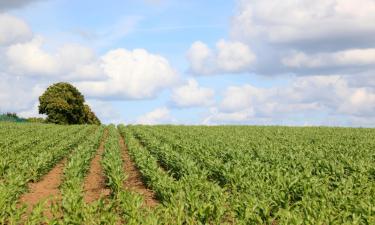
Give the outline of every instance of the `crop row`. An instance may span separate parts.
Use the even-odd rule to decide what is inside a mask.
[[[19,219],[22,212],[23,211],[16,208],[17,200],[21,194],[27,190],[27,183],[31,181],[37,181],[40,177],[46,173],[67,154],[68,154],[77,143],[87,135],[93,127],[83,126],[74,126],[68,128],[62,132],[49,137],[49,139],[33,146],[27,147],[19,154],[14,154],[18,160],[15,164],[12,160],[4,162],[9,164],[9,166],[3,166],[6,170],[3,174],[2,179],[0,181],[0,223],[4,224],[4,223]],[[29,139],[33,139],[33,135],[29,135]],[[74,133],[74,137],[70,135]]]
[[[60,213],[63,215],[63,222],[66,224],[82,224],[82,221],[88,220],[87,215],[87,209],[83,197],[83,182],[89,168],[91,160],[94,156],[100,143],[101,138],[103,137],[103,133],[104,127],[100,126],[95,132],[89,136],[74,149],[74,151],[69,158],[64,170],[63,182],[60,188],[62,194],[61,211]]]
[[[374,190],[373,170],[374,166],[373,151],[374,142],[367,138],[373,138],[374,134],[372,130],[362,129],[315,128],[251,127],[200,127],[166,126],[153,127],[141,126],[129,127],[142,144],[148,148],[150,152],[156,156],[161,163],[173,172],[175,177],[180,177],[187,173],[196,173],[197,168],[207,174],[207,179],[216,182],[230,194],[228,206],[238,220],[245,223],[272,223],[276,221],[282,223],[308,223],[312,224],[327,223],[351,224],[360,223],[366,223],[371,224],[374,220]],[[189,165],[196,166],[189,171]]]
[[[193,173],[188,173],[178,176],[170,174],[159,165],[158,158],[151,153],[151,147],[145,147],[135,137],[138,135],[129,127],[120,126],[120,133],[125,137],[129,152],[143,176],[147,185],[155,191],[159,200],[161,200],[164,206],[159,213],[159,220],[169,221],[173,221],[177,224],[182,224],[186,223],[191,224],[224,223],[232,221],[229,215],[226,214],[225,202],[226,200],[226,193],[222,192],[222,189],[213,183],[206,180],[204,176],[199,172]],[[191,171],[194,171],[194,165],[191,165]],[[180,159],[175,158],[176,160],[181,162]],[[189,170],[185,167],[185,171]]]

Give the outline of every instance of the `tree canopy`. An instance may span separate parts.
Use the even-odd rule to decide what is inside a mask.
[[[72,85],[64,82],[59,82],[61,83],[56,83],[48,87],[46,91],[39,98],[40,105],[39,106],[39,113],[48,115],[47,116],[46,122],[58,124],[100,124],[100,120],[96,116],[91,110],[89,106],[85,104],[85,100],[83,95],[79,91],[79,90]]]

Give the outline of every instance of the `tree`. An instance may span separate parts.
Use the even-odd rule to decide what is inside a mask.
[[[83,95],[73,85],[64,82],[60,82],[52,85],[48,87],[46,91],[39,98],[40,105],[39,106],[39,113],[48,115],[47,116],[46,122],[50,123],[61,124],[92,124],[93,119],[89,120],[88,118],[96,118],[95,123],[96,124],[100,123],[99,119],[95,115],[88,106],[84,104],[85,100]]]

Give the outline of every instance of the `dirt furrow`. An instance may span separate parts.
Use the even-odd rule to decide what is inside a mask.
[[[131,159],[128,152],[127,147],[125,144],[124,139],[121,135],[119,141],[122,152],[122,156],[124,161],[124,172],[126,173],[127,177],[127,178],[124,183],[124,187],[131,191],[135,192],[143,196],[144,198],[144,206],[147,207],[153,207],[159,204],[158,200],[156,199],[155,194],[152,190],[148,189],[142,180],[142,176],[138,169],[136,167],[134,163]]]
[[[94,158],[91,162],[90,165],[90,169],[87,176],[86,177],[84,183],[84,199],[86,203],[90,203],[98,199],[103,196],[108,196],[110,193],[110,189],[106,188],[105,179],[104,173],[100,162],[101,162],[103,151],[104,153],[104,145],[106,140],[108,136],[108,131],[107,128],[104,132],[103,137],[100,144],[96,154]]]
[[[47,173],[49,174],[44,175],[40,181],[35,183],[28,183],[29,192],[22,195],[19,200],[21,206],[24,204],[28,207],[27,211],[30,213],[36,204],[42,201],[47,200],[45,207],[44,215],[48,217],[52,216],[49,209],[52,203],[61,200],[61,194],[59,188],[60,185],[64,167],[66,163],[66,159],[64,159],[56,165],[52,170]]]

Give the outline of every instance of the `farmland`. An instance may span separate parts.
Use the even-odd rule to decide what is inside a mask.
[[[354,128],[300,127],[214,126],[120,126],[73,125],[69,126],[21,123],[0,123],[0,224],[17,224],[21,223],[36,224],[44,223],[57,224],[266,224],[375,224],[375,130]]]

